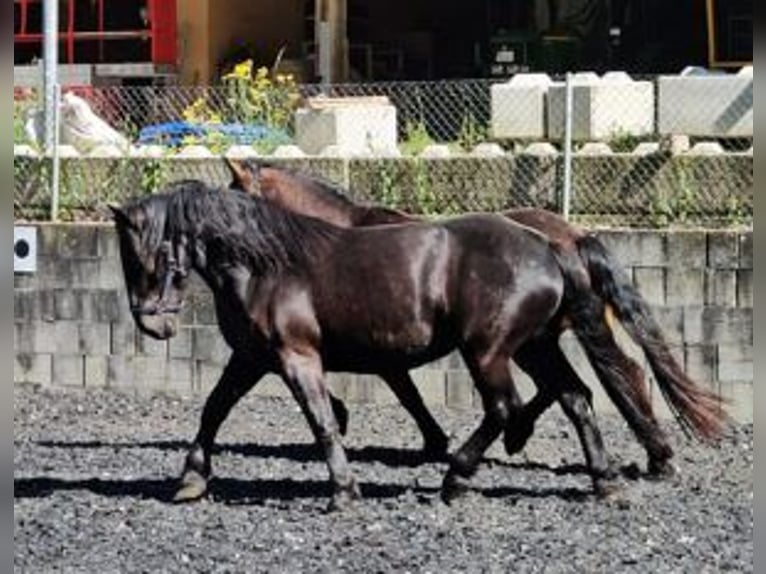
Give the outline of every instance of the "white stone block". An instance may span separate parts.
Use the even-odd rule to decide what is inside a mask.
[[[281,145],[276,148],[272,154],[273,157],[280,158],[302,158],[306,155],[301,148],[295,145]]]
[[[495,143],[484,142],[475,146],[471,152],[471,156],[482,157],[504,157],[506,154],[505,150],[499,144]]]
[[[306,154],[316,155],[328,146],[337,145],[342,149],[351,150],[355,153],[364,153],[369,150],[394,148],[397,144],[397,118],[396,109],[386,98],[376,97],[361,97],[359,98],[317,98],[309,100],[308,105],[296,111],[295,118],[296,141],[298,145]]]
[[[425,147],[420,154],[420,158],[437,159],[447,158],[451,157],[452,153],[448,145],[442,144],[432,144]]]
[[[38,153],[33,147],[25,144],[14,144],[14,157],[37,157]]]
[[[539,139],[545,137],[545,99],[552,81],[547,74],[518,74],[506,83],[495,84],[491,86],[491,132],[493,137],[501,139]]]
[[[654,94],[652,82],[646,81],[634,81],[624,72],[610,72],[601,77],[591,72],[574,74],[572,80],[572,138],[577,141],[588,141],[607,140],[619,135],[643,136],[654,132]],[[565,131],[565,119],[566,87],[564,82],[555,82],[548,90],[548,138],[556,140],[563,139]]]
[[[177,158],[209,158],[214,157],[213,152],[208,148],[202,145],[190,145],[181,149],[176,155]]]
[[[168,154],[168,149],[160,145],[151,144],[153,145],[140,145],[131,148],[130,153],[131,157],[148,158],[162,158]]]
[[[695,137],[753,137],[753,85],[752,68],[743,68],[738,74],[701,73],[697,72],[673,76],[660,76],[658,82],[658,129],[661,134],[682,134]]]
[[[523,149],[520,153],[527,155],[538,156],[554,156],[559,153],[555,146],[548,142],[535,142]]]
[[[259,155],[257,151],[251,146],[245,145],[231,145],[227,150],[224,155],[228,158],[237,159],[244,159],[258,157]]]
[[[125,156],[124,150],[113,144],[97,144],[87,153],[88,157],[95,158],[119,158]]]

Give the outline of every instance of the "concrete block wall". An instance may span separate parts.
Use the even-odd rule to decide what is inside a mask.
[[[179,334],[169,341],[158,342],[138,334],[128,310],[115,233],[111,225],[43,225],[39,227],[38,273],[14,276],[14,315],[15,381],[59,386],[110,387],[139,391],[208,392],[216,382],[230,353],[218,331],[210,292],[197,279],[192,283]],[[753,362],[752,233],[713,232],[604,231],[599,233],[654,309],[679,360],[694,378],[732,400],[732,412],[741,420],[752,420]],[[480,404],[460,357],[453,355],[411,373],[426,402],[459,408]],[[338,396],[353,401],[392,402],[396,400],[383,382],[374,377],[332,373],[328,380]],[[577,344],[570,336],[561,342],[579,372],[596,393],[596,406],[609,410],[610,406]],[[275,376],[269,376],[254,389],[256,394],[288,396],[286,388]],[[529,381],[517,370],[523,395],[528,396],[534,391]],[[622,336],[630,353],[644,362],[633,346]]]

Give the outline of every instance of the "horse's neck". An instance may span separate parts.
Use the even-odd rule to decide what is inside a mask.
[[[335,198],[329,197],[324,194],[307,192],[305,188],[294,185],[285,187],[266,187],[262,193],[265,198],[292,212],[323,220],[341,227],[351,227],[357,208],[353,203],[347,203]]]
[[[380,225],[406,223],[420,220],[420,218],[405,213],[401,211],[384,207],[372,206],[365,207],[357,206],[354,214],[353,222],[354,226],[358,227],[374,225]]]

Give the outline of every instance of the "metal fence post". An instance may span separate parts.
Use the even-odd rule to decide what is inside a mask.
[[[60,136],[60,115],[61,87],[58,83],[54,85],[54,96],[53,119],[52,123],[54,132],[53,137],[52,162],[51,201],[51,221],[58,221],[60,194],[60,148],[59,144]]]
[[[573,100],[572,77],[571,72],[567,72],[565,82],[565,127],[563,157],[564,156],[562,211],[562,215],[568,221],[570,217],[572,185],[572,172],[571,168],[572,154],[572,128]]]

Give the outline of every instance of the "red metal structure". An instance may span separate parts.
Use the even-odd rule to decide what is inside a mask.
[[[148,60],[155,65],[176,65],[177,23],[176,0],[61,0],[59,37],[62,44],[62,62],[70,64],[96,64],[105,62],[105,49],[109,42],[148,42]],[[32,46],[38,52],[41,48],[43,37],[41,30],[42,0],[14,0],[15,19],[14,48]],[[127,8],[135,14],[133,22],[142,21],[146,25],[139,27],[110,18],[110,11],[118,9],[124,12]],[[89,48],[96,47],[78,53],[78,49],[87,43]],[[89,14],[90,18],[77,18],[82,13]],[[127,58],[132,57],[127,49]],[[141,50],[134,53],[145,53]]]

